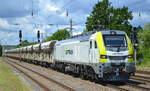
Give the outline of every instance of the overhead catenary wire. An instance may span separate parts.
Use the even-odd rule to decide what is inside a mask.
[[[67,7],[72,3],[74,2],[71,0],[68,1],[68,2],[61,7],[61,9],[63,9]]]

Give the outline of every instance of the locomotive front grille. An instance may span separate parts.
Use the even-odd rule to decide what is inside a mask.
[[[120,60],[125,60],[126,58],[126,56],[108,56],[109,60],[117,60],[115,61]]]

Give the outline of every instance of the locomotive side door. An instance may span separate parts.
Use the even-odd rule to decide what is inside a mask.
[[[98,51],[97,44],[95,40],[90,40],[90,44],[88,45],[90,45],[89,50],[89,60],[90,58],[89,63],[91,64],[96,63],[98,55]]]
[[[90,49],[89,56],[90,58],[89,62],[92,66],[93,63],[94,57],[94,52],[93,48],[94,50],[93,40],[90,40],[90,47],[89,51]]]
[[[99,59],[99,53],[98,46],[96,40],[93,40],[93,63],[97,63]]]
[[[92,55],[92,40],[90,40],[89,43],[89,64],[93,63],[92,62],[92,58],[93,60]]]

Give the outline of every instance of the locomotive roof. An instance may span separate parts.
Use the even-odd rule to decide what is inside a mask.
[[[59,41],[55,44],[60,44],[68,42],[81,41],[79,42],[83,41],[81,42],[86,41],[88,41],[90,39],[91,35],[83,35],[85,36],[80,36],[68,39],[60,41]]]
[[[99,31],[103,33],[101,34],[110,34],[111,32],[115,32],[117,34],[125,34],[125,32],[124,31],[114,30],[107,30],[103,31]]]
[[[102,34],[106,34],[106,35],[111,33],[109,32],[116,32],[116,34],[125,34],[125,32],[116,30],[104,30],[102,31],[93,31],[85,33],[80,35],[74,36],[68,39],[56,42],[58,43],[56,44],[60,44],[68,42],[81,41],[79,42],[88,41],[90,39],[91,35],[97,32],[102,32]]]

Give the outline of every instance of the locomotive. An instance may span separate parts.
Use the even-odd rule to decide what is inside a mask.
[[[55,40],[47,42],[29,46],[24,47],[10,50],[6,51],[6,56],[9,57],[22,60],[25,61],[47,66],[52,68],[66,73],[71,72],[76,74],[82,78],[87,79],[85,78],[90,78],[98,80],[107,81],[127,81],[134,73],[136,69],[135,68],[135,64],[133,56],[134,55],[133,48],[131,41],[125,32],[116,30],[106,30],[104,31],[100,31],[87,33],[77,36],[72,37],[65,40],[57,41]]]

